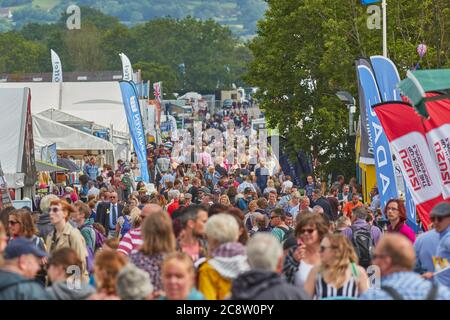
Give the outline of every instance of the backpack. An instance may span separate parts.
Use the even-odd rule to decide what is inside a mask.
[[[121,237],[122,238],[131,228],[131,224],[128,216],[124,216],[124,222],[122,226],[120,231]]]
[[[87,253],[86,260],[86,267],[87,271],[89,274],[93,274],[94,270],[94,253],[90,246],[89,247],[86,243],[86,249]],[[71,235],[70,233],[68,238],[69,246],[71,248],[72,248],[71,241]],[[80,235],[81,237],[81,234]]]
[[[292,228],[289,228],[287,229],[283,227],[276,227],[284,231],[284,235],[282,241],[283,244],[286,240],[294,235],[294,231],[296,231]]]
[[[97,229],[93,227],[95,234],[95,251],[96,251],[102,247],[106,239],[105,235],[104,235]]]
[[[371,226],[367,225],[366,227],[360,228],[351,227],[352,233],[352,243],[354,247],[359,260],[361,266],[365,268],[369,267],[371,264],[372,256],[373,252],[374,244],[371,233]]]

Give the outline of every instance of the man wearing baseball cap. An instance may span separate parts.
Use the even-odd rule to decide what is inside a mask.
[[[39,249],[31,240],[20,237],[10,241],[4,252],[4,263],[0,270],[0,300],[46,300],[50,298],[44,288],[38,283],[34,279],[37,273],[40,269],[40,259],[47,256],[46,252]]]
[[[446,202],[441,202],[433,208],[430,214],[430,217],[433,223],[435,229],[438,234],[439,232],[439,244],[437,248],[435,256],[433,256],[433,260],[435,267],[435,271],[434,276],[437,281],[450,289],[450,203]]]

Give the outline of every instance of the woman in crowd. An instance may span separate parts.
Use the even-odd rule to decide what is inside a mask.
[[[321,242],[320,251],[321,263],[310,271],[305,286],[305,290],[309,295],[315,299],[355,299],[368,289],[368,278],[364,268],[358,265],[358,260],[356,254],[352,245],[345,235],[337,234],[331,234],[326,236]]]
[[[386,204],[384,212],[387,217],[389,221],[388,232],[396,232],[402,234],[408,238],[413,244],[416,238],[414,231],[410,227],[406,225],[406,211],[403,200],[398,199],[391,199]]]
[[[257,200],[251,200],[248,206],[248,211],[245,215],[244,219],[244,223],[247,231],[248,233],[253,228],[256,216],[258,212],[256,210],[258,209]]]
[[[7,245],[8,238],[7,235],[5,227],[4,227],[2,222],[0,220],[0,268],[3,264],[3,253]]]
[[[24,209],[17,209],[10,212],[8,220],[10,239],[14,239],[18,237],[24,237],[29,239],[41,250],[45,251],[45,245],[43,239],[37,236],[38,231],[33,221],[31,214],[28,210]]]
[[[196,274],[194,265],[192,260],[188,254],[180,252],[173,253],[165,257],[162,266],[162,282],[164,289],[164,296],[161,297],[162,300],[204,300],[204,296],[195,289],[195,284]]]
[[[306,214],[299,217],[295,230],[295,234],[297,238],[297,245],[290,249],[283,264],[283,273],[289,282],[298,286],[304,286],[309,273],[313,267],[320,264],[320,244],[322,240],[328,233],[328,227],[322,216],[313,214]]]
[[[208,250],[210,258],[200,266],[198,273],[198,290],[209,300],[221,300],[227,297],[230,293],[232,281],[242,272],[248,270],[248,266],[246,260],[245,248],[241,243],[237,242],[239,237],[239,226],[234,217],[229,214],[217,214],[207,220],[206,227],[206,234],[208,241]]]
[[[79,230],[73,227],[68,221],[71,214],[75,212],[75,208],[73,206],[62,200],[53,200],[50,204],[50,220],[54,227],[54,230],[47,236],[46,245],[47,252],[51,254],[59,249],[67,247],[73,249],[81,260],[82,262],[82,274],[87,277],[87,267],[86,262],[87,254],[87,250],[85,241]]]
[[[175,251],[176,243],[171,220],[167,213],[161,210],[161,211],[153,213],[144,219],[141,229],[143,239],[143,243],[138,252],[130,254],[130,262],[131,262],[148,273],[155,291],[159,291],[162,289],[161,278],[161,265],[164,255]]]
[[[115,251],[105,250],[98,251],[95,256],[94,275],[97,291],[97,292],[88,299],[93,300],[118,300],[120,299],[117,294],[117,278],[118,274],[126,264],[127,262],[126,258],[122,255]]]
[[[74,250],[66,247],[54,251],[48,263],[48,269],[47,271],[48,277],[52,284],[47,290],[53,300],[85,300],[95,293],[95,289],[91,286],[83,282],[78,282],[77,276],[82,269],[82,262]]]
[[[236,187],[232,186],[230,187],[229,187],[226,194],[228,197],[230,202],[232,206],[236,205],[236,201],[237,201],[236,197],[238,193]]]
[[[275,183],[273,179],[273,178],[270,177],[267,183],[267,187],[263,190],[263,195],[268,195],[271,191],[275,191],[276,193]]]
[[[219,197],[219,203],[223,205],[230,206],[231,206],[231,203],[229,198],[228,195],[224,194]]]

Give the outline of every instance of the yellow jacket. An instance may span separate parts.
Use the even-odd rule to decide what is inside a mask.
[[[232,283],[231,279],[227,279],[222,277],[207,261],[200,266],[198,276],[198,289],[204,296],[208,300],[223,300],[230,294],[231,290]]]

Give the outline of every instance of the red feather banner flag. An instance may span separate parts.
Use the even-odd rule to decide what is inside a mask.
[[[417,205],[417,212],[422,222],[425,229],[428,230],[430,223],[429,213],[435,205],[444,200],[442,194],[438,169],[430,152],[425,130],[423,120],[410,104],[399,102],[388,102],[374,106],[374,110],[378,117],[388,139],[390,146],[400,165],[407,187],[410,191],[413,198]]]
[[[429,118],[424,120],[424,125],[430,151],[439,173],[440,183],[441,188],[444,199],[450,199],[450,99],[441,99],[443,100],[428,101],[425,103]],[[438,97],[441,94],[435,93],[427,93],[427,98]]]

